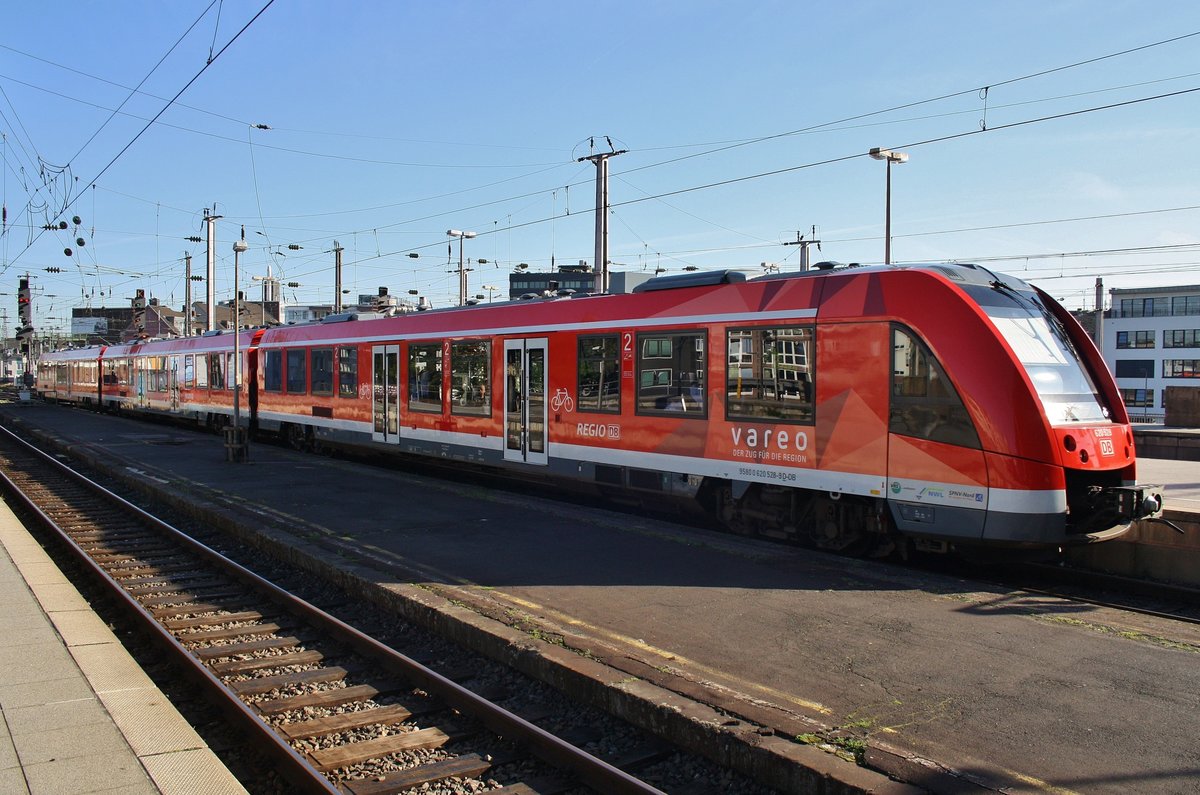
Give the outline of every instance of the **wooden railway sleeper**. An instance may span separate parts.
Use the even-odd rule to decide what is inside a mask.
[[[427,763],[414,768],[390,773],[377,779],[343,781],[342,788],[350,795],[390,795],[430,784],[434,784],[452,778],[478,777],[486,774],[494,765],[475,754],[467,754],[453,758]],[[536,795],[531,790],[528,795]]]
[[[250,610],[233,613],[226,613],[222,615],[172,619],[159,622],[169,631],[207,627],[237,622],[245,622],[262,620],[268,618],[276,618],[275,614],[266,614],[256,611]]]
[[[176,637],[180,642],[189,643],[233,639],[233,638],[276,633],[285,628],[293,628],[293,622],[282,621],[278,622],[251,624],[245,624],[233,627],[212,628],[183,633],[177,633]]]
[[[356,730],[375,725],[385,726],[403,723],[419,713],[402,704],[389,704],[377,707],[310,719],[281,725],[277,729],[290,740],[299,740],[341,732]]]
[[[329,748],[310,751],[307,756],[317,770],[326,773],[363,762],[397,753],[438,748],[452,741],[468,736],[477,731],[457,731],[449,733],[437,727],[433,727],[400,734],[389,735]]]
[[[212,613],[213,614],[233,614],[229,606],[215,603],[194,603],[189,605],[153,609],[149,611],[156,619],[169,619],[187,616]],[[222,619],[224,615],[217,615],[213,618]]]
[[[292,648],[300,645],[301,641],[297,636],[265,639],[221,646],[215,646],[190,650],[202,661],[212,660],[260,651],[274,650]],[[184,638],[185,642],[190,639]]]
[[[226,686],[241,696],[249,696],[262,695],[289,687],[323,684],[344,681],[349,672],[344,668],[334,666],[249,679],[235,682],[227,682]]]
[[[154,608],[170,605],[179,605],[195,599],[216,599],[240,597],[245,598],[245,589],[236,586],[232,587],[222,585],[205,589],[192,589],[159,595],[138,597],[140,603],[145,607]]]

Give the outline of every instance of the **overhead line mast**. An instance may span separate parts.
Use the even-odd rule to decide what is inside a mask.
[[[803,235],[797,230],[795,241],[784,241],[782,245],[800,245],[800,255],[799,270],[803,272],[808,270],[810,266],[808,247],[815,244],[819,252],[821,241],[816,238],[816,228],[814,224],[812,228],[812,239],[805,240]]]
[[[608,255],[608,158],[628,152],[624,149],[577,158],[577,162],[591,161],[597,168],[596,187],[595,257],[595,292],[602,294],[607,293],[609,288]]]
[[[208,209],[204,208],[204,220],[206,224],[206,244],[207,250],[206,255],[207,263],[206,278],[207,282],[206,305],[206,316],[205,331],[212,331],[216,328],[215,311],[215,221],[222,217],[216,214],[216,207],[215,203],[211,214]]]

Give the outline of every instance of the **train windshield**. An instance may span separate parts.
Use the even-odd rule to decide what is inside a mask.
[[[1104,421],[1109,420],[1109,411],[1103,404],[1095,386],[1064,332],[1042,314],[1033,314],[1023,307],[1011,305],[1006,307],[991,305],[983,308],[1014,351],[1032,381],[1051,424]]]

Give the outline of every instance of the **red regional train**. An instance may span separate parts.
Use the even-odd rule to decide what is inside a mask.
[[[38,390],[46,399],[179,417],[216,427],[230,424],[238,402],[240,422],[253,433],[277,433],[299,449],[342,445],[463,462],[655,501],[679,497],[710,512],[736,532],[804,540],[827,549],[882,554],[905,538],[935,552],[968,545],[1047,548],[1117,537],[1135,520],[1161,512],[1161,495],[1136,483],[1134,441],[1126,409],[1101,357],[1079,324],[1053,298],[1025,282],[970,264],[834,268],[749,279],[737,270],[653,278],[628,295],[545,295],[526,300],[393,315],[341,314],[314,323],[242,331],[231,333],[48,353],[38,364]]]

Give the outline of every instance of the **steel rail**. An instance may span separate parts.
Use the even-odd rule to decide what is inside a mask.
[[[1056,584],[1059,588],[1064,584],[1061,580],[1069,580],[1071,584],[1089,588],[1112,587],[1124,590],[1130,594],[1148,599],[1188,601],[1193,605],[1200,604],[1200,590],[1188,587],[1141,580],[1111,574],[1039,564],[1027,563],[1023,567],[1041,576],[1059,580]],[[1050,586],[1021,584],[1019,580],[1011,583],[1025,591],[1153,617],[1200,625],[1200,616],[1191,616],[1120,602],[1056,590]]]

